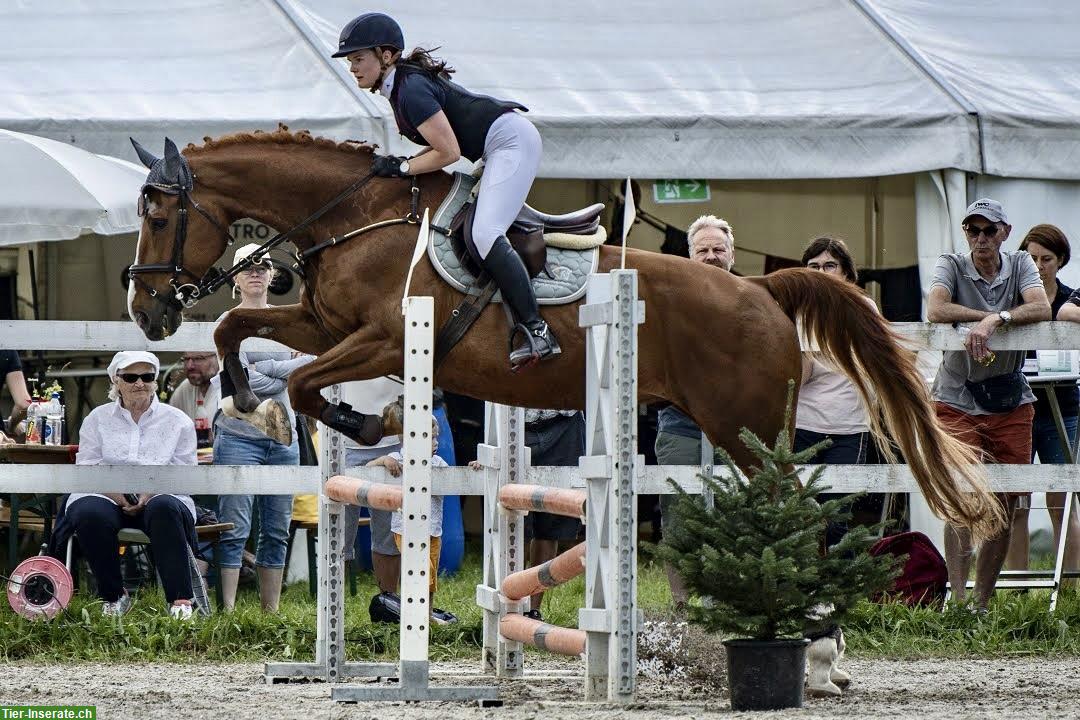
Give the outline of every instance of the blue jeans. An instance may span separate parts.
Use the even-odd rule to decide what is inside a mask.
[[[1032,431],[1032,461],[1037,455],[1041,464],[1067,464],[1067,460],[1055,423],[1051,417],[1044,418],[1036,416],[1033,422]],[[1063,422],[1070,445],[1075,448],[1078,426],[1078,415],[1063,416]]]
[[[243,549],[251,530],[252,507],[257,501],[260,521],[256,544],[256,566],[270,568],[284,568],[293,500],[292,495],[221,495],[218,504],[219,521],[234,523],[235,527],[221,535],[218,547],[217,561],[222,568],[241,568]],[[296,441],[290,446],[285,446],[268,438],[251,439],[220,431],[214,438],[214,465],[299,465],[299,449]]]

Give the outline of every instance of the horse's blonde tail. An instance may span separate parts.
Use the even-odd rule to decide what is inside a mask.
[[[938,420],[925,382],[916,369],[915,353],[905,349],[886,321],[869,306],[864,295],[853,285],[819,272],[803,269],[789,269],[751,280],[766,287],[787,315],[802,326],[804,335],[816,344],[827,360],[852,380],[869,410],[870,428],[888,462],[897,462],[888,439],[895,440],[933,513],[948,522],[969,528],[975,540],[997,537],[1006,525],[1005,513],[989,487],[975,451],[948,433]]]

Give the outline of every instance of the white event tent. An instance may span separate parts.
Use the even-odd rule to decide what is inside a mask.
[[[1049,218],[1080,237],[1080,204],[1073,201],[1080,175],[1080,52],[1071,41],[1080,27],[1080,4],[1066,0],[929,2],[922,0],[681,0],[661,4],[648,0],[551,0],[545,3],[499,0],[402,0],[358,5],[350,0],[184,0],[156,5],[123,0],[17,1],[0,6],[0,127],[70,142],[93,152],[130,158],[129,134],[156,151],[166,133],[180,144],[232,131],[275,127],[279,121],[338,139],[364,138],[401,150],[385,100],[356,89],[342,62],[327,58],[341,26],[358,12],[382,9],[402,21],[408,46],[436,47],[459,68],[458,79],[472,90],[525,101],[545,140],[542,176],[568,178],[665,177],[762,180],[877,177],[919,172],[915,201],[919,252],[924,265],[948,245],[961,244],[957,216],[972,197],[991,193],[1008,202],[1018,231]]]

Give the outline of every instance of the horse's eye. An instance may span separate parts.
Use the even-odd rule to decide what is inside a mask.
[[[163,230],[168,224],[168,220],[161,218],[156,218],[151,220],[151,225],[153,230]]]

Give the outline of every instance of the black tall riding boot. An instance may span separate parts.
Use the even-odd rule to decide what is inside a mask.
[[[517,325],[512,329],[510,339],[511,344],[510,365],[515,370],[541,360],[560,354],[561,349],[552,331],[540,315],[534,292],[526,269],[520,257],[513,249],[505,236],[500,236],[481,263],[497,284],[506,303],[517,321]],[[513,348],[513,341],[520,334],[524,336],[524,342]]]

